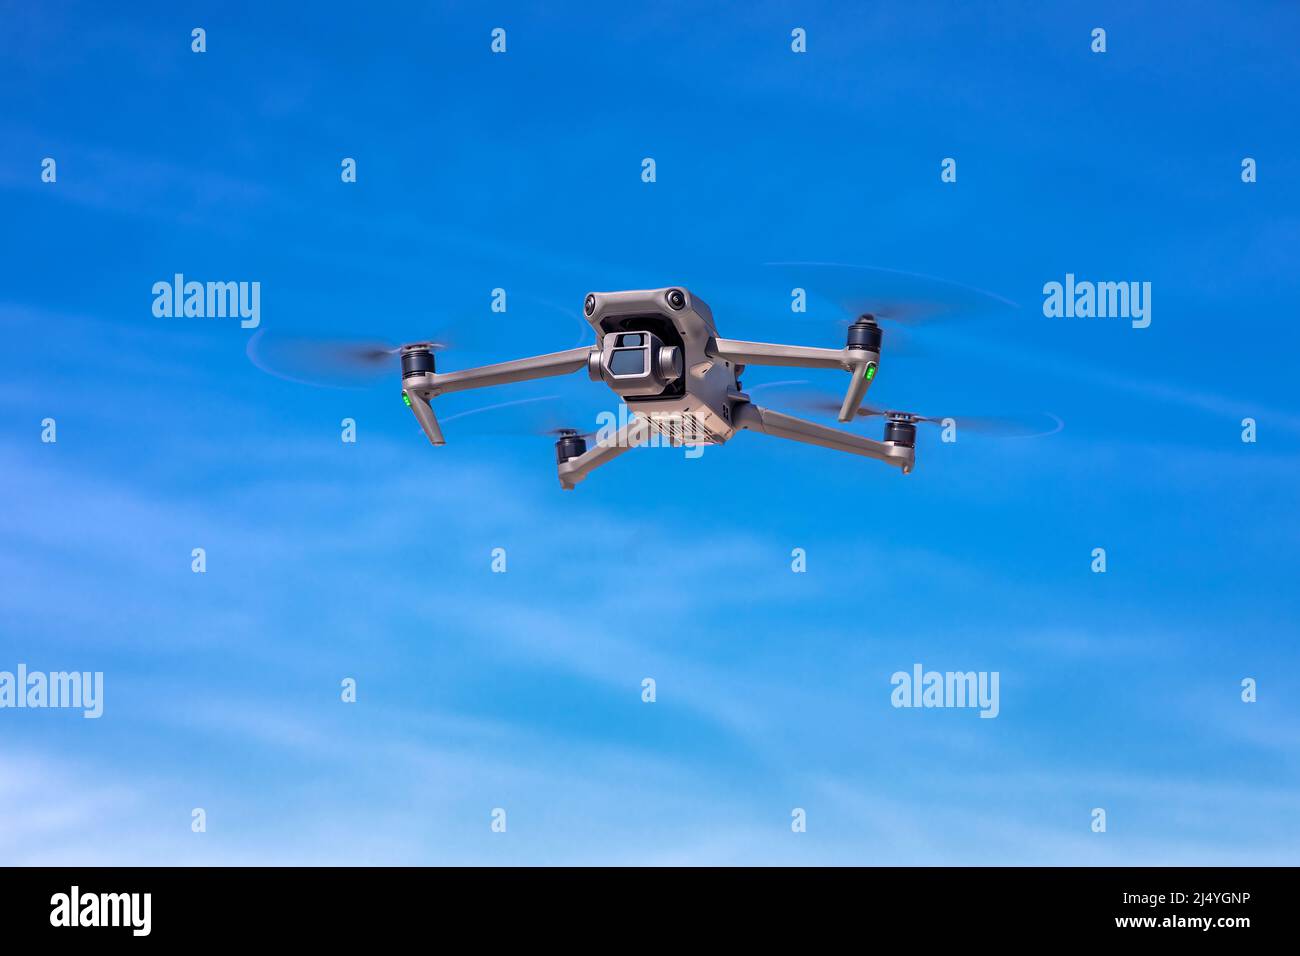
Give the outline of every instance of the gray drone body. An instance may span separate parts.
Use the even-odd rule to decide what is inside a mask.
[[[577,431],[564,431],[556,442],[558,475],[563,488],[572,489],[594,469],[652,438],[669,445],[721,445],[743,429],[873,458],[910,472],[914,461],[915,424],[888,419],[883,442],[757,406],[741,389],[740,377],[747,365],[839,369],[851,375],[838,420],[853,420],[878,369],[881,333],[868,315],[850,326],[844,348],[836,349],[719,339],[708,304],[681,288],[589,294],[583,310],[596,335],[596,345],[464,370],[438,374],[429,344],[419,343],[402,347],[403,390],[423,430],[434,446],[446,443],[430,401],[445,393],[586,371],[592,380],[604,382],[633,412],[619,431],[602,435],[591,448]]]

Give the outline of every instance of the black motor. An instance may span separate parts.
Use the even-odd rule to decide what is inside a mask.
[[[413,345],[403,347],[401,353],[402,379],[426,373],[433,374],[435,370],[435,359],[429,345]]]
[[[882,332],[873,315],[869,314],[863,314],[848,328],[846,347],[852,349],[859,349],[879,353],[882,341]]]
[[[909,421],[898,419],[887,419],[885,428],[884,441],[912,449],[915,445],[916,425]]]
[[[562,429],[556,443],[556,451],[557,463],[561,464],[586,452],[587,448],[585,437],[571,429]]]

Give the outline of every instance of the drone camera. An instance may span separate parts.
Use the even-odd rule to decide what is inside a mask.
[[[647,346],[648,333],[623,333],[616,336],[616,346],[610,351],[609,370],[614,377],[633,376],[643,376],[650,372],[650,352]]]
[[[644,396],[660,394],[672,383],[681,378],[683,373],[683,357],[680,347],[666,345],[654,333],[647,331],[624,331],[606,334],[601,354],[600,373],[607,383],[623,396]]]

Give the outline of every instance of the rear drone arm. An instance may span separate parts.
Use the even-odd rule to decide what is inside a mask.
[[[901,468],[904,474],[911,472],[914,461],[914,448],[886,442],[879,442],[850,433],[747,403],[736,405],[734,412],[734,422],[739,428],[873,458]]]
[[[558,472],[562,488],[570,491],[592,471],[645,441],[651,433],[649,423],[638,415],[621,428],[616,434],[573,457],[560,460],[558,464]]]
[[[722,339],[714,339],[711,351],[714,356],[741,365],[755,365],[841,369],[849,371],[851,378],[838,417],[841,422],[851,421],[857,413],[876,372],[879,359],[879,330],[860,338],[854,335],[855,326],[850,333],[850,343],[842,349],[836,349]]]
[[[434,446],[446,443],[429,400],[445,393],[507,384],[572,373],[586,367],[593,350],[590,346],[440,374],[435,371],[433,355],[428,347],[408,346],[402,352],[403,384],[404,394],[426,435]]]

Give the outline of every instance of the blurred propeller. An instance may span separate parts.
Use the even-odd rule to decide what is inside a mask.
[[[592,441],[605,426],[602,414],[612,414],[617,422],[617,409],[592,409],[590,402],[576,400],[574,395],[546,394],[474,406],[441,416],[441,420],[447,427],[448,434],[467,438],[480,436],[544,437],[554,440],[567,436],[577,436]],[[435,399],[436,404],[447,399]]]
[[[382,376],[392,377],[399,373],[401,346],[374,340],[322,339],[306,337],[268,335],[260,329],[247,341],[246,352],[251,362],[259,369],[276,377],[302,384],[326,387],[360,387]],[[444,341],[417,343],[428,346],[431,351],[440,351],[448,347]]]
[[[871,315],[878,321],[916,325],[1009,312],[1019,307],[1015,303],[991,292],[930,276],[896,270],[821,262],[774,262],[766,264],[786,278],[792,288],[803,288],[809,298],[834,305],[844,322],[851,322],[863,315]]]
[[[1033,413],[1009,416],[929,416],[907,411],[864,406],[858,410],[858,417],[868,418],[879,417],[890,421],[912,423],[926,423],[944,426],[951,420],[961,430],[1002,438],[1021,438],[1044,437],[1061,431],[1064,426],[1060,418],[1050,413]],[[841,406],[841,400],[830,396],[816,395],[804,395],[793,398],[792,405],[810,411],[837,416]]]
[[[459,367],[485,364],[575,347],[593,341],[593,332],[581,315],[579,306],[572,308],[524,293],[510,294],[503,312],[491,311],[484,304],[477,310],[458,310],[464,317],[447,322],[435,319],[433,340],[404,343],[427,345],[431,351],[454,350]],[[269,333],[263,327],[248,339],[246,351],[251,362],[264,372],[283,379],[312,386],[359,388],[389,374],[394,382],[399,372],[402,343],[364,338],[317,337],[293,332]],[[429,336],[418,328],[422,320],[396,320],[386,327]]]

